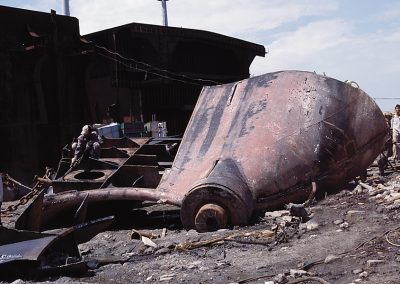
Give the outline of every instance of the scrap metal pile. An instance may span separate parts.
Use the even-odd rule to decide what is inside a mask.
[[[381,151],[386,140],[387,126],[382,112],[371,98],[360,89],[334,79],[308,72],[292,71],[283,71],[268,74],[225,85],[204,87],[183,138],[160,138],[152,139],[136,138],[104,139],[99,160],[90,158],[76,167],[70,168],[71,158],[67,156],[61,160],[56,174],[50,179],[40,180],[49,186],[49,190],[42,192],[17,221],[15,227],[20,230],[42,231],[86,223],[113,214],[122,207],[130,209],[141,207],[144,200],[179,206],[181,222],[185,229],[195,229],[200,232],[247,224],[256,212],[274,209],[289,203],[302,203],[315,191],[327,191],[347,182],[363,173]],[[12,255],[9,242],[1,240],[0,255]],[[1,257],[0,268],[9,262],[4,262]],[[34,237],[39,240],[48,236]]]

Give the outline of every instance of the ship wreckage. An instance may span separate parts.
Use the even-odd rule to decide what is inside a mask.
[[[203,88],[183,137],[137,138],[105,138],[101,146],[101,157],[97,159],[89,158],[75,167],[70,166],[72,156],[67,154],[61,159],[56,174],[39,180],[43,186],[36,198],[14,224],[17,230],[3,229],[0,240],[0,270],[24,266],[31,261],[37,267],[43,264],[43,258],[63,246],[69,248],[63,251],[75,266],[81,263],[75,242],[86,240],[97,231],[104,229],[112,220],[104,215],[113,215],[113,211],[105,209],[139,208],[147,201],[178,206],[183,227],[201,232],[246,225],[257,212],[276,209],[288,203],[302,203],[314,192],[326,192],[361,175],[381,151],[386,139],[387,125],[381,111],[372,99],[360,89],[337,80],[310,72],[294,71],[283,71],[263,75],[233,83]],[[56,269],[62,270],[66,261]]]

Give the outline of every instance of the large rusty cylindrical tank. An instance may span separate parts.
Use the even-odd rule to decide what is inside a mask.
[[[243,225],[248,223],[251,216],[256,210],[276,208],[290,202],[302,202],[309,196],[312,182],[317,183],[317,189],[329,190],[354,178],[362,173],[379,154],[385,141],[388,130],[382,112],[373,100],[362,90],[337,80],[310,72],[294,71],[282,71],[259,76],[231,84],[207,87],[203,89],[185,133],[171,170],[164,175],[157,189],[167,194],[169,202],[181,205],[181,219],[185,228],[206,231],[222,228],[229,225]]]

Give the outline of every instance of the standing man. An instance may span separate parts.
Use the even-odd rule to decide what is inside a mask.
[[[398,103],[395,107],[395,113],[391,121],[391,125],[393,136],[393,157],[395,161],[399,161],[400,159],[400,106]]]

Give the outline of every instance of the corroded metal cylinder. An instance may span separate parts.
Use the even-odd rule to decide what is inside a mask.
[[[200,232],[206,232],[212,230],[216,230],[220,228],[225,228],[227,224],[227,216],[226,212],[224,208],[216,204],[209,203],[202,206],[198,211],[195,218],[195,228]]]

